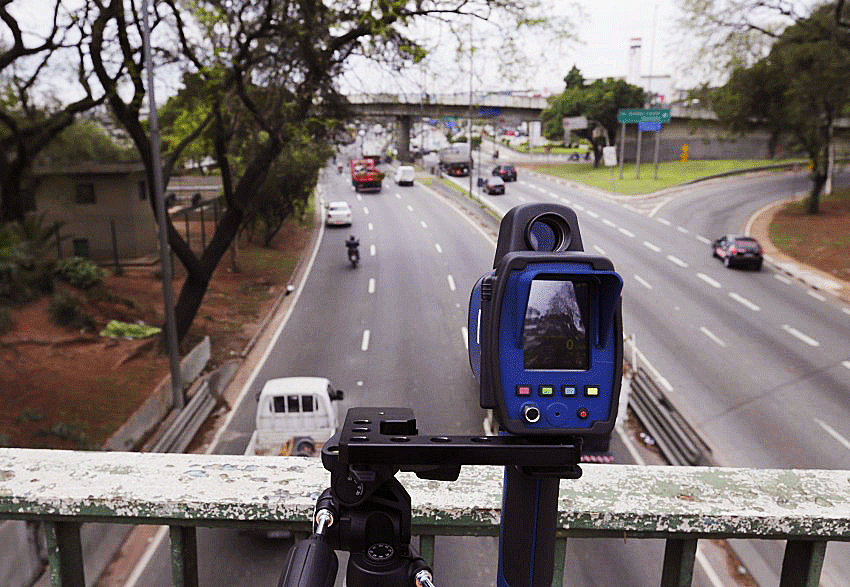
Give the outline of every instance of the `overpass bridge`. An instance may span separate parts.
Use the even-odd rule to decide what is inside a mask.
[[[430,94],[426,93],[418,94],[364,94],[350,94],[347,97],[353,111],[366,117],[395,119],[399,124],[398,158],[403,161],[410,161],[410,133],[412,121],[416,118],[440,118],[451,117],[485,119],[508,120],[515,124],[531,121],[539,120],[542,112],[548,105],[547,99],[543,97],[516,96],[504,93],[473,93],[471,105],[469,93]]]

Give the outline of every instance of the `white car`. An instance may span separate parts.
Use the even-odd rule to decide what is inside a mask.
[[[327,203],[326,207],[327,211],[326,216],[326,225],[341,225],[350,226],[352,223],[352,211],[348,203],[344,201],[335,201]]]
[[[402,165],[398,167],[395,173],[395,180],[396,184],[401,185],[407,185],[412,186],[414,183],[415,173],[415,169],[411,166]]]

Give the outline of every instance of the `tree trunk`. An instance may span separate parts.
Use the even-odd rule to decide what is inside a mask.
[[[807,201],[806,213],[810,215],[819,214],[819,207],[820,195],[826,182],[827,175],[826,175],[825,171],[816,169],[811,176],[813,182],[810,194]]]

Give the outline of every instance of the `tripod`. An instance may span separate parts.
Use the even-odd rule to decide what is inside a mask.
[[[462,465],[506,465],[505,493],[500,536],[499,585],[530,585],[538,587],[551,586],[559,478],[579,478],[580,439],[574,438],[532,438],[516,436],[443,436],[419,435],[412,410],[405,408],[353,408],[348,411],[342,430],[325,444],[322,454],[323,465],[331,472],[331,485],[318,498],[315,511],[315,532],[307,539],[296,544],[290,552],[278,587],[332,587],[339,566],[335,550],[345,550],[351,553],[346,574],[348,587],[434,587],[431,570],[411,545],[411,498],[394,474],[407,470],[424,479],[456,481]]]

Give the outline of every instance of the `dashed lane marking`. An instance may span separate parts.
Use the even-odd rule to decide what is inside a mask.
[[[700,272],[696,274],[698,278],[715,288],[720,288],[722,287],[720,283],[706,274]]]
[[[370,340],[370,330],[367,329],[363,331],[361,346],[361,351],[365,352],[368,351]]]
[[[456,287],[455,282],[453,277],[450,273],[447,277],[448,284],[451,291],[455,291]]]
[[[643,241],[643,245],[648,248],[654,252],[659,253],[661,250],[661,248],[654,244],[648,241]]]
[[[653,289],[652,285],[644,279],[638,275],[636,273],[633,278],[640,284],[647,289]]]
[[[735,292],[730,292],[729,297],[748,308],[754,311],[760,311],[760,307],[756,304],[748,299]]]
[[[688,264],[684,261],[673,255],[667,255],[667,259],[678,266],[683,268],[687,268]]]
[[[725,347],[727,346],[725,342],[706,327],[700,327],[700,331],[706,336],[721,347]]]
[[[813,347],[819,347],[820,343],[815,339],[803,333],[790,325],[785,324],[781,326],[785,331],[806,344]]]
[[[372,295],[375,291],[375,287],[376,283],[374,278],[370,278],[368,284],[368,293]]]

